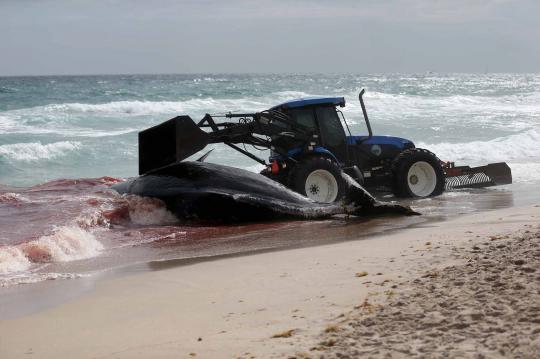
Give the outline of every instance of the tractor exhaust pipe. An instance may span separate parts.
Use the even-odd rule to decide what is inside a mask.
[[[363,114],[366,124],[368,130],[368,134],[369,134],[368,138],[371,138],[373,135],[372,131],[368,117],[365,105],[363,100],[363,96],[365,92],[365,89],[362,89],[359,94],[359,102],[360,102]]]

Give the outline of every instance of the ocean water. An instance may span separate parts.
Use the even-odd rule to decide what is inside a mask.
[[[231,75],[227,74],[16,77],[0,77],[0,285],[5,286],[48,279],[77,277],[118,264],[149,260],[225,253],[232,247],[242,250],[233,239],[253,233],[264,240],[254,247],[284,245],[284,241],[266,238],[266,231],[291,231],[287,223],[213,228],[180,226],[160,203],[152,200],[119,196],[109,189],[111,183],[137,174],[137,132],[180,114],[188,114],[197,120],[209,113],[260,111],[289,99],[317,95],[345,97],[347,105],[343,111],[352,132],[359,135],[366,132],[357,96],[361,88],[366,88],[365,102],[375,134],[393,135],[411,139],[419,147],[430,149],[442,159],[473,165],[502,161],[508,162],[513,170],[514,184],[490,190],[450,192],[439,198],[411,202],[413,206],[435,216],[535,202],[540,196],[540,74],[426,74],[335,75],[301,74]],[[261,168],[257,163],[223,146],[217,145],[207,161],[237,166],[255,171]]]

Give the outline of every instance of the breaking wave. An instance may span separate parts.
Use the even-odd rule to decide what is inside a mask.
[[[425,143],[417,143],[418,147],[429,149],[438,155],[442,160],[463,161],[471,161],[479,163],[485,161],[528,161],[540,159],[540,153],[538,150],[538,143],[540,143],[540,132],[535,129],[508,136],[498,138],[488,141],[475,141],[463,143],[435,143],[431,144]]]
[[[33,262],[64,262],[89,258],[97,256],[99,252],[103,249],[103,245],[98,241],[93,234],[77,227],[69,226],[63,226],[55,229],[52,234],[43,236],[36,240],[21,245],[21,248],[28,259]]]
[[[107,248],[120,246],[133,245],[148,242],[148,238],[143,240],[137,236],[124,236],[122,228],[146,226],[157,226],[178,224],[178,219],[168,210],[162,200],[132,195],[119,195],[111,191],[101,193],[105,187],[119,180],[105,178],[93,180],[89,179],[52,181],[39,186],[34,186],[29,194],[33,196],[38,193],[38,198],[28,198],[12,191],[0,195],[0,203],[17,208],[22,205],[33,206],[37,204],[44,207],[36,215],[34,222],[38,223],[51,215],[43,216],[43,212],[52,212],[61,213],[66,217],[57,219],[55,223],[69,223],[55,227],[48,233],[40,235],[37,239],[29,240],[25,238],[34,236],[34,231],[24,234],[19,238],[8,235],[7,242],[0,246],[0,285],[11,282],[15,275],[19,278],[22,273],[33,273],[37,264],[46,264],[62,262],[68,262],[96,257],[106,248],[102,241],[108,242]],[[40,198],[39,193],[57,193],[52,190],[58,187],[61,195],[66,194],[61,201],[55,201],[50,197]],[[45,220],[42,226],[36,227],[38,233],[46,229],[49,222]],[[77,211],[67,210],[75,205],[80,206]],[[93,195],[88,196],[88,192],[92,193],[92,187],[96,188]],[[100,234],[100,242],[95,236]],[[116,231],[115,226],[119,226],[120,230]]]
[[[23,115],[27,115],[31,113],[66,114],[95,114],[103,116],[136,115],[173,114],[215,110],[220,111],[230,111],[236,109],[252,109],[250,110],[264,109],[267,103],[259,98],[228,99],[216,99],[209,97],[210,98],[193,99],[182,101],[120,101],[98,104],[72,103],[55,104],[12,111],[12,114]]]
[[[477,110],[483,112],[488,112],[496,110],[504,110],[528,113],[540,111],[540,92],[534,92],[516,95],[517,94],[502,96],[464,95],[436,96],[424,96],[408,94],[395,94],[373,91],[366,93],[367,101],[372,101],[382,105],[384,104],[392,107],[409,109],[414,108],[424,111],[424,110],[436,107],[454,112],[463,110],[470,111]],[[347,97],[354,98],[358,93],[349,93]],[[351,101],[349,104],[356,106],[359,101]]]
[[[238,110],[260,111],[277,104],[280,101],[285,101],[294,98],[308,97],[313,95],[304,92],[292,91],[281,91],[262,97],[224,98],[218,99],[211,97],[189,99],[181,101],[116,101],[96,104],[78,103],[70,103],[52,104],[41,106],[20,109],[4,112],[0,125],[3,123],[13,125],[13,121],[10,120],[11,117],[23,118],[34,115],[53,117],[54,115],[63,114],[73,115],[78,114],[96,114],[104,116],[131,115],[145,115],[166,114],[189,113],[194,112],[198,113],[203,112],[226,112]]]
[[[19,272],[23,271],[27,269],[31,266],[31,262],[29,260],[25,255],[22,250],[16,247],[10,246],[0,247],[0,274],[5,274],[15,272]]]
[[[70,136],[92,137],[117,136],[133,132],[148,127],[148,116],[161,116],[166,117],[181,114],[188,114],[197,119],[206,113],[247,112],[263,110],[287,100],[312,96],[344,96],[347,102],[346,115],[350,124],[361,124],[361,110],[358,100],[358,89],[351,90],[329,88],[320,93],[321,90],[305,92],[299,91],[279,91],[262,95],[250,95],[242,97],[196,97],[175,101],[159,101],[129,100],[100,103],[59,103],[7,111],[0,113],[0,133],[59,134]],[[463,126],[465,121],[474,119],[474,123],[480,123],[489,127],[522,130],[529,128],[531,117],[535,123],[540,124],[540,92],[509,94],[502,96],[470,95],[426,96],[403,93],[388,93],[369,89],[365,96],[369,111],[376,123],[394,124],[401,128],[400,122],[405,118],[414,120],[410,126],[425,125],[433,126],[442,116],[448,122]],[[130,118],[128,127],[126,118]]]
[[[103,248],[102,244],[89,232],[85,231],[80,228],[68,226],[63,226],[55,229],[51,234],[43,236],[35,240],[14,246],[6,246],[0,247],[0,274],[4,274],[24,271],[30,268],[33,263],[64,262],[95,257]]]
[[[12,161],[24,161],[28,162],[40,160],[49,160],[64,156],[73,151],[79,150],[82,146],[81,142],[69,141],[62,141],[48,144],[43,144],[40,142],[19,143],[2,145],[0,147],[0,155]]]
[[[296,91],[281,91],[262,96],[251,96],[239,98],[217,98],[209,97],[188,99],[181,101],[119,101],[97,104],[73,103],[53,104],[11,111],[4,113],[21,115],[38,114],[97,114],[106,116],[123,115],[144,115],[213,112],[232,112],[241,110],[256,111],[264,110],[281,102],[296,98],[303,98],[313,96],[324,96],[329,94],[311,93]],[[371,110],[387,109],[396,108],[402,112],[411,110],[413,114],[436,111],[451,112],[509,112],[530,114],[540,112],[540,93],[536,92],[526,94],[502,96],[502,97],[471,95],[433,96],[424,96],[404,94],[396,94],[373,91],[367,91],[366,100]],[[345,93],[330,93],[335,96],[344,96],[347,101],[347,110],[360,111],[360,106],[358,102],[358,90]]]

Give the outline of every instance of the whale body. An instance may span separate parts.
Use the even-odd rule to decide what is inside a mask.
[[[293,191],[281,184],[262,175],[237,168],[205,162],[184,161],[172,164],[155,170],[147,174],[116,184],[112,188],[122,194],[130,194],[157,198],[165,202],[167,208],[181,220],[194,220],[228,222],[242,222],[289,218],[294,219],[321,219],[340,214],[359,216],[388,213],[411,215],[418,214],[408,207],[379,202],[349,176],[342,173],[348,188],[344,200],[338,203],[322,203],[316,202]]]

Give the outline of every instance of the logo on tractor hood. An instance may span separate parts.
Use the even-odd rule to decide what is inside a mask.
[[[380,156],[382,152],[381,146],[379,145],[372,145],[371,148],[371,153],[375,155],[376,156]]]

